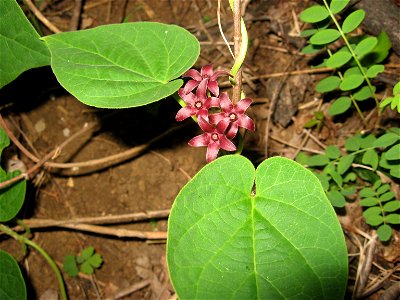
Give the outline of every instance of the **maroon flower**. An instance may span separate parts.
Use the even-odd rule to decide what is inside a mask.
[[[184,93],[186,94],[190,92],[195,88],[200,85],[202,81],[207,81],[207,87],[210,92],[216,96],[219,96],[219,87],[217,81],[216,81],[218,77],[226,75],[229,76],[229,72],[221,70],[213,72],[213,65],[209,64],[202,67],[200,72],[194,69],[188,70],[182,77],[188,77],[193,78],[187,82],[183,90]]]
[[[210,162],[216,159],[220,148],[221,148],[227,151],[235,151],[236,149],[235,145],[226,137],[224,133],[228,126],[229,126],[229,122],[223,120],[218,123],[215,127],[208,123],[204,118],[200,117],[198,120],[199,125],[204,132],[204,133],[193,138],[188,142],[189,145],[195,147],[207,146],[206,161]]]
[[[187,94],[184,92],[182,88],[178,91],[179,96],[185,101],[187,105],[178,111],[175,117],[177,121],[182,121],[191,116],[202,117],[208,121],[208,109],[211,107],[219,107],[219,102],[218,98],[214,97],[208,97],[207,99],[206,93],[206,89],[207,81],[201,82],[196,91],[196,95],[191,92]]]
[[[213,115],[209,115],[209,119],[212,124],[218,124],[221,120],[225,120],[231,123],[226,134],[229,139],[232,139],[237,133],[239,127],[245,128],[249,130],[254,131],[255,127],[253,120],[251,118],[244,114],[245,112],[252,102],[251,98],[245,98],[241,100],[235,105],[233,105],[227,93],[225,92],[221,94],[219,99],[222,112]]]

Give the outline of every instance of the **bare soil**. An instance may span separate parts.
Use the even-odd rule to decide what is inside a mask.
[[[255,0],[248,4],[245,15],[251,42],[244,69],[246,83],[244,88],[248,96],[255,100],[250,113],[255,120],[258,131],[246,135],[244,155],[258,165],[266,156],[281,155],[293,158],[301,147],[322,150],[312,138],[304,145],[304,124],[313,117],[314,112],[320,110],[326,113],[329,101],[314,92],[315,83],[326,74],[307,74],[267,78],[262,75],[295,70],[310,69],[311,58],[298,53],[305,41],[299,35],[299,23],[295,17],[312,1]],[[199,133],[196,127],[188,121],[182,127],[162,138],[137,155],[120,163],[84,174],[75,175],[67,170],[42,170],[29,184],[26,204],[19,217],[25,219],[52,219],[57,220],[113,215],[169,209],[179,191],[205,164],[205,149],[187,147],[187,141]],[[68,144],[57,158],[56,162],[81,162],[113,155],[143,144],[177,126],[174,117],[179,107],[172,98],[146,107],[120,110],[102,110],[86,106],[67,93],[56,81],[48,67],[27,72],[3,90],[0,95],[6,120],[24,145],[42,157],[89,123],[93,128]],[[104,299],[123,289],[148,279],[151,283],[122,299],[167,299],[173,296],[173,290],[169,282],[165,261],[165,240],[158,241],[133,238],[125,238],[52,227],[33,231],[32,240],[42,246],[61,267],[66,254],[76,254],[91,244],[102,256],[105,264],[94,275],[71,278],[64,274],[70,299]],[[221,39],[216,20],[216,1],[204,0],[86,0],[80,16],[80,28],[89,28],[104,24],[128,21],[154,21],[178,24],[193,32],[203,44],[196,67],[209,63],[229,70],[232,59]],[[14,254],[19,260],[28,284],[29,299],[51,299],[58,287],[54,273],[39,254],[32,249],[24,256],[18,243],[0,236],[0,247]],[[326,119],[320,131],[311,132],[319,143],[342,146],[345,138],[364,128],[357,114],[349,114],[336,120]],[[354,243],[357,238],[362,246],[368,241],[360,232],[371,232],[370,228],[364,224],[359,205],[350,203],[343,211],[337,211],[348,239],[349,253],[358,253],[361,248]],[[38,0],[44,15],[63,31],[68,31],[75,1]],[[379,266],[391,271],[399,265],[399,236],[397,232],[390,245],[377,244],[372,275],[380,274]],[[165,233],[168,224],[165,218],[108,226],[111,228]],[[233,31],[228,1],[223,1],[222,22],[226,36],[231,39]],[[385,289],[399,279],[398,268],[378,289],[369,295],[368,299],[378,299]],[[350,256],[349,299],[352,292],[355,273],[360,261],[358,255]],[[269,109],[276,100],[269,136],[266,132]],[[29,169],[34,164],[14,147],[17,157]],[[399,74],[393,71],[385,74],[389,80],[399,80]],[[399,58],[393,53],[386,63],[399,63]],[[387,86],[385,82],[378,82],[381,95],[385,93]],[[393,115],[384,115],[383,124],[390,123]],[[365,112],[373,107],[369,102],[362,107]],[[45,27],[39,24],[43,33],[49,34]]]

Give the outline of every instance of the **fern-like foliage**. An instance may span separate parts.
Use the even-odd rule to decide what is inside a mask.
[[[326,0],[322,0],[324,5],[315,5],[308,8],[301,13],[300,18],[303,22],[311,23],[312,27],[302,32],[302,37],[309,37],[309,44],[301,51],[306,54],[310,54],[318,52],[325,48],[328,56],[318,67],[329,67],[335,69],[335,73],[319,82],[316,87],[316,91],[322,93],[327,93],[339,90],[342,91],[332,104],[328,112],[332,116],[341,114],[346,112],[353,104],[366,126],[366,121],[359,107],[358,102],[371,98],[375,99],[376,105],[379,106],[375,93],[376,88],[371,83],[370,79],[374,78],[380,73],[384,71],[384,66],[380,64],[387,56],[391,47],[390,41],[386,33],[382,32],[378,37],[368,36],[353,36],[352,34],[361,24],[365,16],[365,11],[361,9],[352,12],[340,21],[339,13],[343,13],[350,0],[332,0],[329,5]],[[342,46],[338,48],[338,43],[335,43],[340,39]]]

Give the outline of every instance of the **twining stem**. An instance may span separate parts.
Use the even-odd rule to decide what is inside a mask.
[[[379,103],[378,99],[377,99],[372,85],[364,69],[352,48],[350,44],[340,26],[330,8],[326,0],[323,0],[324,4],[326,7],[329,13],[331,18],[335,24],[337,29],[339,32],[347,47],[354,59],[359,69],[363,76],[366,81],[371,93],[372,94],[378,108],[379,108]],[[380,112],[378,109],[378,114],[380,114]]]
[[[246,55],[248,46],[248,36],[244,21],[241,15],[241,10],[240,8],[241,0],[229,0],[230,6],[233,12],[234,16],[234,30],[235,28],[234,37],[234,45],[235,61],[230,73],[233,77],[230,78],[231,83],[234,87],[232,101],[235,105],[240,99],[241,95],[241,74],[240,69],[242,65]]]
[[[363,123],[366,128],[368,125],[363,114],[358,105],[351,92],[349,95],[351,100],[359,115],[362,120]],[[343,82],[343,76],[341,72],[340,71],[337,72],[339,77]],[[329,56],[332,56],[330,49],[327,49]]]
[[[49,256],[45,250],[35,243],[26,237],[17,233],[8,227],[3,224],[0,224],[0,231],[2,231],[6,234],[12,237],[18,241],[22,243],[30,246],[36,250],[43,256],[55,273],[59,284],[60,289],[61,297],[64,300],[68,300],[67,296],[63,278],[61,273],[53,259]]]

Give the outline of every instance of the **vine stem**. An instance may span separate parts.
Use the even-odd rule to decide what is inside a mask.
[[[11,229],[3,224],[0,224],[0,230],[2,231],[13,238],[22,243],[30,246],[36,250],[43,256],[55,273],[58,281],[60,289],[61,297],[64,300],[68,300],[67,296],[64,281],[61,273],[53,259],[49,256],[45,250],[35,243],[26,237],[15,232]]]
[[[364,69],[356,55],[351,46],[340,26],[330,8],[326,0],[323,0],[324,4],[327,9],[329,13],[331,18],[335,24],[336,27],[344,41],[348,49],[352,55],[360,71],[364,77],[365,81],[366,81],[371,93],[372,94],[377,106],[378,109],[379,107],[379,103],[377,98],[376,97],[374,90],[370,81],[367,75],[366,74]],[[378,110],[378,114],[380,114],[379,108]]]

